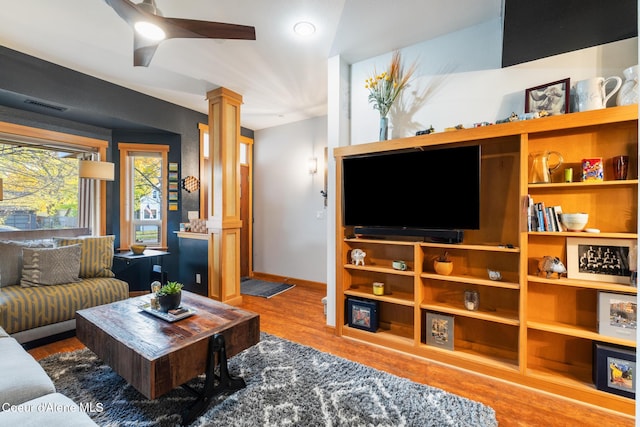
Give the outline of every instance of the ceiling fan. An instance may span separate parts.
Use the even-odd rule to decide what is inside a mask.
[[[249,26],[187,19],[163,17],[156,5],[154,0],[144,0],[137,4],[128,0],[104,0],[108,5],[112,7],[119,16],[131,26],[134,31],[134,66],[148,66],[150,63],[157,48],[162,41],[172,38],[202,38],[256,40],[255,27]]]

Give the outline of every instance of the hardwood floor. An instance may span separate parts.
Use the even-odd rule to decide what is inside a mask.
[[[271,299],[244,296],[242,308],[260,313],[261,331],[284,338],[400,376],[454,393],[489,405],[496,411],[499,426],[542,426],[621,427],[634,426],[634,418],[537,391],[488,377],[426,361],[396,352],[335,336],[331,328],[326,327],[321,300],[325,295],[324,290],[303,286],[296,287]],[[84,347],[75,337],[30,350],[36,360],[58,352],[72,351]]]

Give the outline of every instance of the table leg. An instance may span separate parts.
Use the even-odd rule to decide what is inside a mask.
[[[197,392],[190,387],[183,385],[184,388],[196,394],[196,401],[190,404],[182,414],[182,424],[187,425],[191,423],[207,409],[212,398],[229,391],[233,392],[245,387],[245,381],[241,378],[230,375],[228,369],[224,337],[220,334],[216,334],[210,338],[208,346],[208,355],[205,376],[205,382],[202,391]],[[216,355],[219,368],[219,375],[215,375],[216,361]]]

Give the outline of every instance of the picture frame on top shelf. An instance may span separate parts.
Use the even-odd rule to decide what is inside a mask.
[[[631,285],[631,274],[629,262],[629,254],[634,243],[634,239],[619,239],[568,237],[567,242],[567,278],[574,279],[588,280]]]
[[[565,79],[552,82],[526,89],[525,94],[525,113],[541,112],[543,111],[551,115],[561,115],[569,112],[570,78]]]
[[[433,312],[426,311],[426,344],[450,350],[454,350],[454,316]]]
[[[593,381],[597,389],[603,391],[626,397],[635,399],[636,389],[636,353],[634,349],[630,348],[607,345],[598,342],[594,342],[593,367]]]
[[[606,336],[625,339],[636,342],[637,320],[637,296],[600,291],[598,294],[598,333]]]
[[[347,312],[348,326],[359,329],[371,332],[376,332],[378,328],[378,301],[361,300],[352,298],[347,298]]]

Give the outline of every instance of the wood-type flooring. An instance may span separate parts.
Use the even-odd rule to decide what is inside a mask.
[[[554,426],[607,427],[630,427],[635,425],[635,418],[596,407],[485,376],[446,366],[382,348],[335,336],[332,329],[326,326],[321,299],[325,296],[325,290],[299,285],[289,291],[269,299],[259,297],[243,296],[242,308],[260,313],[261,331],[284,338],[400,376],[478,401],[490,406],[496,411],[500,427],[521,426],[550,427]],[[29,350],[36,360],[58,352],[73,351],[84,346],[74,337]]]

